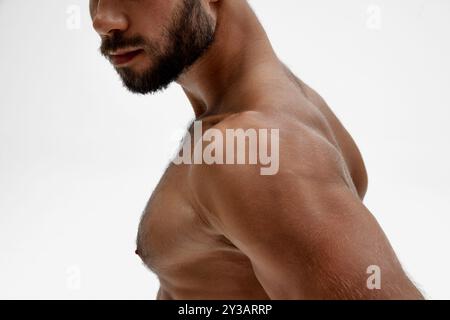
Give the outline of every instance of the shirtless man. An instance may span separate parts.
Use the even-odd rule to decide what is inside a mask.
[[[90,10],[94,27],[102,39],[101,51],[111,62],[130,91],[142,94],[157,92],[175,81],[182,87],[192,106],[197,120],[202,121],[205,130],[213,128],[225,133],[226,129],[279,128],[279,169],[275,175],[261,175],[258,165],[194,164],[170,165],[150,199],[143,215],[139,228],[136,251],[145,263],[158,276],[161,286],[156,299],[423,299],[422,295],[407,277],[381,228],[362,201],[367,188],[367,176],[362,158],[353,140],[322,98],[313,90],[293,75],[277,57],[262,26],[246,0],[90,0]],[[378,286],[371,287],[368,280],[371,268],[377,272]]]

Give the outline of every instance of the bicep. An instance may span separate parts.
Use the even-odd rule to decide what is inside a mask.
[[[387,239],[375,219],[352,191],[345,186],[335,183],[307,182],[308,191],[301,190],[307,186],[287,180],[283,184],[283,188],[276,185],[244,190],[233,189],[225,198],[231,196],[234,201],[224,202],[215,207],[216,218],[215,224],[251,261],[256,277],[272,299],[373,298],[401,297],[405,290],[411,290],[410,284],[403,271]],[[371,266],[377,266],[381,270],[385,286],[380,290],[374,291],[367,287],[367,269]]]

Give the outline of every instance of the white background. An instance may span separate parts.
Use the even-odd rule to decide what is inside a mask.
[[[155,275],[148,271],[134,254],[136,232],[141,213],[167,162],[174,139],[194,115],[177,84],[159,96],[135,96],[124,90],[113,69],[98,53],[99,40],[91,29],[86,0],[0,0],[0,298],[114,299],[119,298],[154,299],[159,286]],[[267,30],[280,57],[300,77],[324,97],[354,137],[360,147],[368,167],[370,182],[366,203],[386,232],[406,270],[429,298],[439,299],[450,298],[450,260],[448,246],[450,242],[450,156],[448,139],[450,135],[450,0],[277,0],[252,0],[252,4]],[[81,7],[80,29],[76,25],[66,10],[71,4]]]

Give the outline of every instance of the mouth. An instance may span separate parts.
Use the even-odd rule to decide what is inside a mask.
[[[126,65],[132,62],[137,56],[141,55],[144,51],[143,49],[128,49],[124,50],[117,50],[119,51],[109,53],[109,57],[112,63],[117,67],[121,67]]]

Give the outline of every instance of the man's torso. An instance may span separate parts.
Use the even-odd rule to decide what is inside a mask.
[[[144,262],[159,278],[161,286],[157,299],[270,299],[255,277],[250,260],[224,236],[219,233],[197,213],[204,208],[199,208],[188,182],[189,165],[178,165],[170,164],[150,199],[142,217],[137,238],[138,252]],[[300,81],[294,78],[308,106],[302,101],[297,108],[312,108],[325,119],[334,137],[333,143],[336,144],[346,164],[352,184],[360,197],[364,196],[367,185],[367,179],[363,162],[357,147],[350,136],[331,111],[316,93]],[[302,116],[292,111],[292,118],[300,124]],[[283,130],[282,124],[279,131]]]

